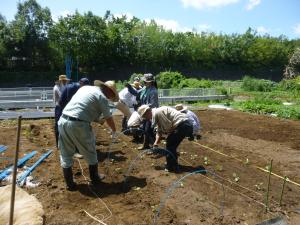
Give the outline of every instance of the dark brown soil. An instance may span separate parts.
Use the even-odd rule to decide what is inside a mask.
[[[260,222],[280,215],[291,225],[300,224],[300,184],[300,122],[249,114],[236,111],[214,110],[203,110],[197,112],[203,126],[202,139],[196,143],[184,140],[178,148],[180,164],[184,166],[180,174],[169,173],[163,170],[159,170],[158,166],[164,165],[165,159],[161,155],[143,154],[137,150],[137,144],[131,142],[132,138],[120,134],[118,142],[112,145],[107,127],[94,124],[99,162],[99,171],[106,174],[103,184],[91,189],[88,183],[88,171],[84,159],[79,160],[83,169],[83,175],[78,161],[75,159],[73,171],[80,190],[73,192],[66,191],[59,162],[59,153],[54,146],[53,120],[22,120],[21,151],[20,156],[33,150],[37,150],[39,154],[27,164],[33,163],[43,153],[52,148],[55,152],[33,172],[33,176],[41,183],[39,187],[27,190],[40,200],[44,208],[46,216],[45,224],[100,224],[90,217],[87,213],[101,220],[106,224],[120,225],[135,224],[139,225],[144,224],[175,224],[179,225],[188,224],[218,224],[256,224]],[[9,163],[10,159],[4,158],[13,156],[16,139],[16,120],[7,120],[0,123],[0,144],[10,146],[8,150],[1,156],[0,169]],[[271,176],[269,204],[269,212],[265,212],[266,193],[268,181],[268,173],[263,171],[270,162],[273,158],[273,172],[282,177],[286,176],[297,184],[286,182],[281,207],[279,203],[284,180],[276,176]],[[202,165],[208,170],[206,175],[190,174]],[[115,121],[120,125],[121,116],[115,116]],[[175,184],[182,176],[187,176],[182,180]]]

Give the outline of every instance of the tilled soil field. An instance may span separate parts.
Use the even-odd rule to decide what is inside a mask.
[[[120,225],[134,224],[138,225],[147,224],[194,224],[218,224],[257,224],[263,221],[280,216],[289,224],[293,225],[300,224],[300,122],[285,120],[264,116],[253,115],[237,111],[215,110],[202,110],[196,112],[200,119],[203,127],[202,139],[194,142],[184,140],[178,148],[179,155],[179,161],[182,166],[180,173],[176,174],[162,170],[165,160],[164,156],[146,151],[144,152],[137,150],[138,144],[132,142],[132,137],[120,134],[117,143],[111,143],[109,131],[105,125],[94,124],[100,172],[107,175],[102,184],[96,187],[89,186],[88,170],[84,159],[74,160],[73,170],[79,189],[74,192],[68,192],[65,188],[59,161],[59,152],[55,147],[53,127],[53,120],[48,119],[38,120],[23,120],[22,124],[20,157],[33,150],[37,150],[39,154],[26,164],[31,165],[43,153],[50,149],[54,150],[53,154],[33,172],[34,178],[40,183],[39,187],[28,189],[28,192],[34,194],[42,203],[45,213],[45,224],[105,224]],[[0,170],[8,164],[15,148],[17,122],[13,120],[2,120],[0,124],[0,145],[6,145],[10,148],[0,156]],[[273,173],[270,180],[269,207],[266,213],[265,205],[269,174],[267,168],[270,164],[273,159],[272,169]],[[289,177],[284,188],[280,207],[280,199],[285,176]],[[193,173],[203,167],[207,170],[207,174]],[[121,116],[115,116],[115,120],[120,128]]]

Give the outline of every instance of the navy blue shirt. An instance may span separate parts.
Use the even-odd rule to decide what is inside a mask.
[[[64,89],[59,100],[59,104],[61,108],[61,112],[62,111],[80,87],[79,83],[70,83],[72,84],[67,84]]]

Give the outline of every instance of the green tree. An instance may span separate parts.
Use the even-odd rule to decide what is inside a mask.
[[[91,12],[82,15],[76,11],[74,15],[69,15],[65,17],[61,17],[57,23],[51,28],[49,33],[49,37],[51,41],[57,50],[60,51],[61,60],[63,60],[65,56],[69,55],[74,60],[78,59],[82,67],[92,68],[96,65],[101,68],[101,64],[105,63],[104,59],[106,56],[108,44],[108,38],[106,32],[106,24],[104,20],[100,17],[96,16]]]
[[[9,26],[10,32],[10,40],[7,44],[10,50],[9,56],[14,58],[17,63],[21,63],[22,68],[26,67],[31,69],[36,68],[44,67],[49,68],[50,63],[49,60],[49,54],[48,31],[52,24],[52,20],[50,11],[47,7],[43,8],[34,0],[28,0],[18,4],[17,14],[15,15],[15,19],[11,22]]]
[[[6,64],[6,58],[7,48],[6,50],[7,35],[8,31],[7,22],[4,17],[0,14],[0,69],[1,69],[5,68]]]

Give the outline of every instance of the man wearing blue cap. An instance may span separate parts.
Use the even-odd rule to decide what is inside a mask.
[[[56,116],[58,117],[57,121],[58,121],[61,115],[63,110],[67,104],[71,99],[76,92],[77,92],[80,87],[90,84],[89,79],[84,77],[79,80],[79,82],[67,84],[64,89],[59,99],[58,103],[60,107],[60,111]],[[57,131],[56,138],[56,144],[58,147],[58,137],[59,133]]]

